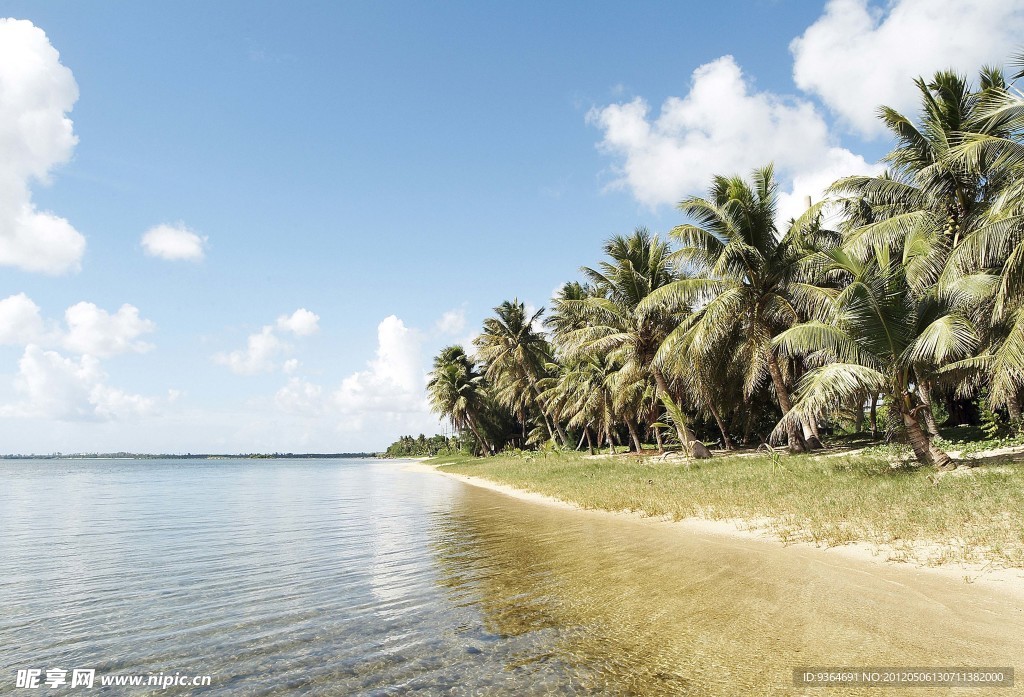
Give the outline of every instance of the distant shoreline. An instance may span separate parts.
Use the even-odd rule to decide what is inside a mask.
[[[38,454],[24,455],[16,454],[0,455],[0,460],[16,461],[21,460],[136,460],[159,459],[186,459],[207,460],[230,459],[361,459],[378,457],[378,453],[278,453],[266,454],[262,453],[230,454],[199,453],[175,454],[120,453],[88,453],[36,455]]]

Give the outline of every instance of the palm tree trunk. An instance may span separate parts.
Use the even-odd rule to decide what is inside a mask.
[[[937,469],[948,469],[954,466],[951,459],[944,451],[933,445],[925,432],[921,427],[915,415],[907,410],[902,410],[902,416],[911,446],[917,459],[921,464],[933,466]]]
[[[706,459],[712,457],[711,453],[703,443],[696,439],[695,435],[691,432],[687,425],[682,423],[676,423],[677,434],[685,450],[693,457],[700,459]],[[660,369],[653,368],[654,375],[659,391],[662,393],[670,400],[672,399],[667,383]]]
[[[732,443],[728,435],[728,431],[719,415],[718,411],[710,401],[709,402],[710,410],[722,435],[724,450],[733,450],[734,448]]]
[[[664,447],[661,433],[660,428],[654,426],[653,430],[657,446],[658,452],[660,454],[664,453]]]
[[[877,413],[878,393],[872,394],[869,415],[869,423],[872,439],[877,438]]]
[[[605,429],[605,433],[607,440],[607,444],[609,448],[609,453],[613,455],[615,454],[614,443],[612,437],[610,425],[606,423]]]
[[[803,428],[804,439],[809,450],[824,449],[818,434],[818,429],[816,419],[812,418],[806,418],[801,415],[801,421]]]
[[[642,444],[635,425],[632,418],[627,418],[625,421],[630,434],[630,436],[636,451],[639,455],[643,451]]]
[[[803,443],[808,451],[823,449],[823,445],[820,439],[816,418],[809,418],[801,415],[801,425],[802,429]],[[800,378],[805,372],[805,368],[802,359],[795,359],[793,366],[794,370],[793,375],[794,382]]]
[[[541,392],[535,378],[530,372],[526,370],[526,366],[522,364],[522,368],[527,376],[533,390],[536,396],[537,403],[543,416],[550,435],[554,438],[555,431],[557,432],[560,442],[563,447],[567,447],[569,443],[567,434],[559,423],[557,419],[551,417],[550,421],[554,423],[554,432],[550,423],[548,411],[541,396]]]
[[[930,438],[939,435],[939,430],[934,417],[931,406],[932,402],[931,398],[930,387],[927,380],[919,380],[918,389],[920,398],[924,406],[923,413],[925,425]]]
[[[467,422],[470,428],[484,452],[489,452],[491,448],[490,444],[483,437],[480,433],[472,418],[467,415]]]
[[[1007,399],[1007,408],[1010,418],[1010,426],[1012,434],[1017,434],[1021,428],[1022,416],[1020,404],[1015,390],[1010,392]]]
[[[776,358],[769,346],[764,349],[780,408],[784,416],[790,412],[792,405]],[[788,446],[791,453],[804,452],[806,449],[799,425],[793,418],[787,421],[787,430]]]
[[[858,434],[861,432],[864,422],[864,403],[866,400],[866,395],[862,394],[857,394],[856,411],[854,421],[854,432]]]

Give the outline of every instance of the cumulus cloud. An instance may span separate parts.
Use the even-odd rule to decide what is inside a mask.
[[[264,372],[271,372],[276,369],[278,357],[288,349],[287,344],[276,335],[272,326],[264,326],[260,332],[252,334],[248,337],[246,348],[229,352],[215,354],[214,361],[229,368],[233,372],[242,375],[252,375]]]
[[[366,370],[357,372],[346,378],[333,396],[344,413],[356,413],[366,410],[391,410],[400,411],[411,406],[419,406],[424,399],[423,390],[426,380],[422,365],[421,345],[422,340],[418,332],[405,326],[404,322],[395,315],[390,315],[379,323],[377,332],[378,344],[375,358],[370,361]]]
[[[425,392],[426,376],[423,332],[406,326],[399,317],[392,315],[380,321],[377,330],[377,347],[374,357],[368,361],[365,368],[349,375],[333,390],[298,377],[292,377],[274,396],[274,405],[283,413],[319,418],[347,437],[377,443],[366,447],[382,447],[387,439],[405,433],[415,433],[438,430],[438,419],[430,411]]]
[[[63,356],[57,352],[31,344],[25,348],[14,383],[15,390],[22,397],[21,401],[0,408],[0,414],[13,417],[42,418],[70,421],[81,420],[107,420],[151,412],[155,406],[155,400],[110,387],[105,382],[107,378],[96,356],[84,355],[74,359]]]
[[[299,336],[308,336],[317,332],[319,328],[318,324],[320,317],[314,313],[304,308],[300,308],[290,315],[283,315],[277,319],[277,327],[282,330],[291,332]]]
[[[140,336],[155,329],[155,323],[140,317],[137,307],[125,304],[113,315],[89,302],[79,302],[65,311],[66,328],[43,318],[39,307],[23,293],[0,300],[0,343],[25,346],[14,381],[14,389],[21,399],[13,404],[0,406],[0,416],[55,419],[64,421],[85,420],[108,420],[149,413],[155,408],[156,400],[107,385],[107,375],[101,368],[101,359],[128,352],[145,352],[153,346],[140,340]],[[60,348],[78,356],[69,358],[56,350]]]
[[[144,233],[141,239],[142,248],[147,255],[169,260],[201,261],[204,257],[206,244],[208,238],[200,235],[186,227],[182,222],[174,226],[164,224],[153,227]]]
[[[292,373],[298,368],[299,362],[292,358],[281,360],[294,348],[279,336],[277,332],[288,332],[300,337],[312,335],[318,331],[319,316],[304,308],[299,308],[290,315],[283,315],[277,318],[275,325],[264,325],[259,332],[249,335],[246,348],[228,352],[221,352],[214,355],[213,359],[216,363],[227,366],[232,372],[241,375],[252,375],[271,372],[280,369],[287,373]]]
[[[441,317],[435,324],[435,332],[444,335],[456,335],[460,333],[465,329],[466,323],[465,308],[460,308],[444,312]]]
[[[59,54],[51,45],[45,33],[27,20],[0,19],[0,264],[29,271],[58,274],[79,269],[86,240],[67,220],[49,212],[38,211],[32,201],[31,186],[34,182],[47,183],[51,170],[69,160],[77,141],[71,120],[66,116],[78,99],[78,88],[71,71],[60,63]]]
[[[142,335],[153,332],[156,327],[155,323],[141,317],[139,309],[127,303],[112,314],[90,302],[80,302],[66,309],[64,315],[66,327],[62,327],[52,320],[45,320],[38,305],[22,292],[0,300],[0,344],[25,346],[31,344],[52,348],[60,347],[74,354],[105,358],[128,352],[142,353],[151,349],[152,345],[139,339]]]
[[[300,378],[292,377],[289,382],[276,393],[274,400],[277,407],[283,411],[290,413],[318,415],[324,412],[325,404],[322,398],[323,390],[321,386]]]
[[[794,59],[793,79],[801,89],[819,96],[849,127],[866,136],[875,136],[885,131],[876,117],[878,105],[886,105],[908,114],[916,111],[918,103],[912,79],[919,76],[927,78],[938,69],[953,68],[971,76],[984,64],[1001,65],[1019,46],[1024,30],[1024,6],[1017,0],[943,0],[896,0],[880,7],[865,0],[831,0],[820,18],[790,44]]]
[[[0,300],[0,344],[13,345],[23,345],[39,341],[44,334],[44,322],[41,316],[40,309],[34,302],[23,293]]]
[[[600,149],[618,159],[617,177],[612,186],[628,189],[638,201],[649,206],[678,203],[685,195],[704,193],[714,174],[748,174],[752,169],[774,161],[781,186],[822,181],[829,173],[842,169],[843,174],[863,173],[877,169],[859,156],[837,145],[829,131],[828,125],[814,105],[808,101],[752,90],[732,56],[725,56],[694,70],[688,95],[668,98],[657,116],[650,115],[650,107],[642,98],[591,110],[587,120],[604,131]],[[804,191],[788,190],[789,202],[810,194],[817,201],[822,190]]]
[[[104,358],[128,352],[142,353],[151,349],[153,345],[139,340],[140,336],[155,330],[155,324],[151,321],[140,317],[138,308],[129,304],[122,305],[116,313],[111,314],[90,302],[80,302],[65,310],[65,319],[68,329],[61,342],[64,347],[72,352]]]

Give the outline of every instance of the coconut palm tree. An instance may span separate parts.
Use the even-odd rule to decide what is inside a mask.
[[[687,305],[699,308],[685,321],[679,325],[662,345],[660,360],[671,360],[683,347],[700,363],[710,363],[724,350],[742,351],[748,360],[743,388],[748,397],[766,377],[770,377],[783,415],[791,410],[787,367],[781,364],[772,349],[772,337],[805,318],[800,310],[821,303],[821,290],[808,281],[805,260],[809,254],[795,224],[787,235],[780,235],[776,226],[777,208],[777,189],[771,165],[754,170],[750,183],[739,177],[715,176],[707,197],[689,197],[677,207],[695,222],[676,226],[671,233],[683,246],[676,254],[677,262],[692,269],[694,273],[657,289],[644,302],[643,309],[667,305]],[[789,446],[794,453],[807,447],[799,422],[786,420]]]
[[[568,443],[567,435],[557,419],[552,422],[549,412],[541,396],[540,381],[545,377],[547,364],[551,361],[551,348],[543,335],[533,327],[543,314],[543,308],[528,316],[524,304],[516,299],[502,303],[494,309],[495,315],[484,320],[482,333],[474,340],[478,357],[484,364],[486,377],[495,386],[495,395],[499,402],[510,408],[516,407],[524,395],[532,393],[534,402],[544,419],[549,435],[564,446]]]
[[[622,369],[629,375],[648,376],[654,380],[663,399],[675,399],[661,365],[656,359],[660,346],[679,321],[678,313],[662,305],[643,306],[645,299],[652,293],[676,280],[668,246],[645,229],[639,227],[631,236],[614,236],[605,243],[604,250],[608,258],[600,263],[598,269],[583,267],[582,271],[595,290],[594,294],[578,300],[564,300],[564,308],[587,318],[587,325],[564,333],[561,340],[567,354],[590,353],[598,355],[616,354],[622,362]],[[680,441],[691,456],[702,458],[710,457],[711,453],[694,435],[685,422],[678,420],[675,424]]]
[[[492,451],[492,444],[488,439],[483,428],[486,400],[484,377],[478,372],[474,363],[460,345],[444,347],[434,360],[427,387],[431,408],[437,413],[449,419],[454,429],[461,433],[468,427],[483,451]]]
[[[830,192],[841,197],[850,216],[844,231],[846,249],[865,261],[877,246],[884,246],[902,253],[910,292],[920,296],[931,292],[937,284],[943,292],[955,295],[974,294],[978,327],[984,331],[983,315],[994,320],[985,354],[993,357],[1001,336],[1014,336],[1004,325],[1008,317],[993,311],[989,301],[999,257],[1004,259],[1008,240],[1006,217],[993,226],[994,195],[1013,180],[1006,161],[1007,145],[1013,141],[1014,129],[1007,105],[1008,88],[1001,70],[983,67],[976,89],[965,77],[950,71],[936,72],[930,81],[916,79],[921,106],[916,121],[888,107],[880,108],[880,117],[897,142],[885,159],[890,168],[884,175],[847,177],[836,182]],[[940,377],[920,370],[916,380],[930,430],[937,430],[930,404]],[[1016,408],[1016,391],[1000,386],[994,390],[997,400]],[[989,361],[990,369],[1000,362]]]
[[[993,81],[984,94],[974,119],[983,125],[959,134],[946,156],[952,166],[960,168],[984,182],[983,210],[978,223],[964,235],[961,244],[951,253],[947,276],[975,273],[983,283],[988,276],[990,291],[978,305],[979,327],[983,328],[983,352],[950,369],[962,379],[975,380],[980,376],[988,381],[990,404],[1007,406],[1013,424],[1018,428],[1022,419],[1019,393],[1024,387],[1024,98],[1019,91]],[[1016,59],[1024,67],[1024,53]],[[1024,76],[1022,69],[1014,78]]]
[[[804,356],[813,367],[797,384],[796,402],[776,429],[777,433],[801,417],[813,418],[828,413],[848,399],[881,392],[901,418],[918,462],[941,469],[953,465],[948,455],[936,446],[923,426],[922,410],[926,408],[914,380],[921,370],[934,370],[970,355],[977,345],[977,336],[970,322],[937,292],[922,295],[912,294],[906,265],[886,247],[878,247],[870,260],[864,262],[842,248],[826,253],[832,261],[829,271],[843,274],[848,282],[841,290],[833,291],[825,322],[816,320],[792,326],[772,341],[784,356]]]
[[[615,378],[621,367],[608,355],[601,356],[593,353],[582,353],[561,364],[557,380],[542,394],[555,413],[566,419],[570,428],[583,430],[585,439],[589,441],[591,431],[595,432],[598,447],[602,439],[607,443],[610,452],[614,452],[614,443],[612,433],[618,421],[616,399],[618,388]]]

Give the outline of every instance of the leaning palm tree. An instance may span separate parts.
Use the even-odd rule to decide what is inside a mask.
[[[607,355],[602,356],[592,353],[582,353],[561,364],[558,377],[543,395],[556,413],[567,420],[567,425],[573,429],[583,429],[583,439],[590,440],[591,431],[595,434],[598,447],[602,438],[609,447],[609,452],[615,453],[612,433],[618,423],[616,404],[617,387],[615,378],[621,368],[614,359]]]
[[[587,317],[587,325],[564,333],[561,340],[567,355],[589,352],[599,355],[616,353],[622,361],[622,369],[629,375],[650,376],[657,385],[662,399],[674,400],[674,396],[657,357],[660,346],[679,321],[679,313],[660,305],[645,306],[644,301],[654,292],[677,279],[667,244],[640,227],[629,237],[615,236],[606,242],[604,250],[609,259],[601,262],[598,269],[583,267],[582,271],[596,292],[580,300],[564,300],[565,308],[579,313]],[[691,456],[701,458],[711,457],[711,453],[695,436],[683,420],[677,420],[675,424],[680,441]]]
[[[1019,393],[1024,387],[1024,97],[1019,90],[995,84],[986,90],[975,119],[985,126],[960,133],[946,156],[952,166],[959,167],[985,183],[984,207],[979,223],[965,234],[960,245],[951,254],[947,276],[956,277],[967,272],[991,279],[991,291],[978,306],[979,326],[984,329],[982,352],[952,369],[962,377],[976,382],[979,376],[987,381],[990,404],[1007,406],[1013,424],[1018,427],[1022,419]],[[1016,59],[1024,68],[1024,53]],[[1014,78],[1024,77],[1022,69]]]
[[[454,429],[461,433],[467,428],[472,432],[482,451],[493,449],[482,427],[486,408],[486,399],[483,376],[478,372],[474,363],[459,344],[443,348],[435,358],[427,387],[431,408],[440,415],[448,418]]]
[[[982,68],[976,89],[962,76],[950,71],[938,71],[930,80],[916,79],[921,107],[915,120],[887,107],[880,108],[880,118],[893,135],[897,146],[884,157],[890,169],[881,176],[857,176],[842,178],[831,187],[831,194],[838,195],[848,214],[844,246],[864,262],[879,245],[901,252],[907,270],[908,291],[920,297],[931,292],[936,285],[946,294],[961,295],[967,285],[981,292],[973,309],[978,319],[993,318],[986,355],[992,355],[1005,327],[995,326],[1009,318],[993,312],[984,291],[993,287],[991,280],[1007,246],[1013,247],[1007,228],[1013,225],[1004,218],[993,225],[994,195],[1014,179],[1005,155],[1014,138],[1014,127],[1007,107],[1008,89],[1002,73],[994,68]],[[940,384],[940,378],[921,367],[916,379],[930,431],[937,430],[931,410],[934,388]],[[993,393],[1015,409],[1015,391],[996,386]],[[985,374],[974,361],[974,387],[962,391],[976,391],[977,376]],[[998,370],[990,371],[994,384],[998,383]],[[989,362],[990,369],[1000,362]]]
[[[870,260],[862,261],[844,249],[830,250],[830,272],[843,274],[849,283],[833,294],[827,312],[827,321],[815,320],[793,326],[776,337],[773,343],[786,356],[804,356],[813,367],[798,383],[796,402],[776,428],[777,433],[801,417],[814,418],[828,413],[847,400],[862,398],[864,394],[884,393],[891,408],[899,414],[918,462],[941,469],[953,465],[948,455],[935,445],[922,424],[925,405],[915,383],[915,375],[927,370],[934,370],[970,355],[978,343],[974,328],[955,305],[951,305],[935,292],[920,296],[911,292],[905,263],[884,247],[878,247]]]
[[[740,177],[715,176],[708,196],[683,199],[678,208],[696,222],[675,227],[671,234],[682,243],[682,249],[676,253],[678,261],[695,271],[690,277],[679,279],[653,292],[644,302],[644,310],[666,305],[688,305],[699,308],[671,334],[661,348],[660,360],[709,364],[726,349],[742,350],[748,359],[743,389],[748,398],[767,375],[771,379],[782,414],[789,413],[791,405],[786,367],[780,363],[772,349],[771,338],[804,318],[799,309],[820,302],[820,288],[808,282],[804,261],[808,253],[799,234],[804,228],[794,225],[785,236],[776,229],[777,187],[771,165],[754,170],[750,184]],[[798,421],[786,420],[789,446],[793,452],[803,451],[807,444]],[[682,346],[692,358],[680,361]],[[733,344],[738,335],[742,345]]]
[[[543,313],[543,308],[528,316],[524,304],[516,300],[506,301],[494,309],[495,315],[484,320],[482,333],[474,340],[478,359],[486,365],[485,375],[494,384],[496,397],[507,407],[516,407],[527,388],[544,419],[549,434],[563,446],[568,443],[568,437],[556,418],[552,423],[550,414],[542,398],[540,382],[545,377],[546,365],[552,360],[550,347],[544,336],[533,327]]]

